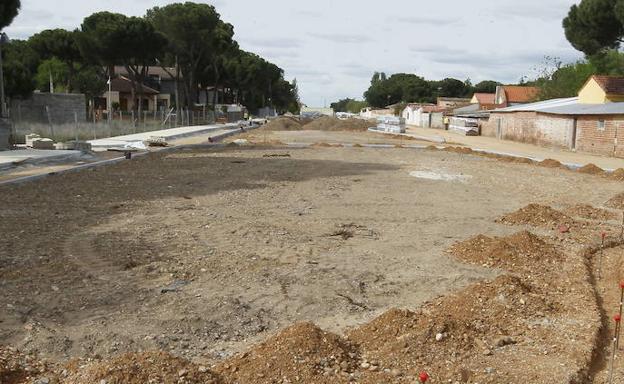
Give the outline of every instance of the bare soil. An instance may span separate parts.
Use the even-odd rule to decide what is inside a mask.
[[[230,146],[219,149],[200,149],[158,153],[104,168],[54,176],[29,184],[0,187],[4,202],[0,215],[0,289],[0,343],[20,350],[6,349],[10,368],[0,373],[15,375],[9,383],[27,382],[25,366],[45,366],[28,374],[68,383],[119,382],[148,382],[299,383],[382,382],[413,383],[421,370],[429,371],[434,382],[524,383],[585,382],[603,369],[595,352],[603,323],[588,260],[581,251],[586,237],[599,239],[599,226],[563,234],[551,232],[552,226],[576,221],[550,206],[599,205],[622,190],[620,183],[573,172],[496,161],[466,153],[391,148],[317,147],[304,149]],[[409,175],[415,171],[462,175],[461,181],[430,180]],[[509,225],[532,226],[533,230],[520,232]],[[609,226],[609,236],[620,231]]]

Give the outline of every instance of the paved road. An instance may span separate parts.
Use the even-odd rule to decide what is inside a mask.
[[[481,136],[466,136],[438,129],[431,129],[415,127],[408,127],[406,134],[411,136],[420,137],[428,137],[435,141],[441,137],[445,139],[447,143],[454,143],[466,145],[476,150],[484,150],[490,152],[498,153],[530,158],[540,161],[549,158],[557,160],[565,164],[582,166],[587,164],[592,163],[604,169],[609,170],[620,168],[624,168],[624,159],[590,154],[554,148],[545,147]]]
[[[29,149],[18,149],[20,150],[0,151],[0,170],[11,168],[20,165],[32,165],[44,163],[49,163],[67,161],[71,161],[80,159],[82,155],[82,151],[64,150],[51,150]]]

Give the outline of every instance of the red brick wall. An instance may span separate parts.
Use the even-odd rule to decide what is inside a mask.
[[[624,157],[624,116],[582,116],[578,118],[577,127],[577,140],[576,142],[577,150],[582,151],[596,153],[611,156]],[[598,130],[598,120],[605,120],[604,130]],[[618,138],[616,146],[616,137]]]

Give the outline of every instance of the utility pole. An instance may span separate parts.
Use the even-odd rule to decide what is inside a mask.
[[[2,53],[2,46],[8,39],[6,34],[2,32],[0,35],[0,118],[7,118],[7,109],[5,97],[4,82],[3,68]]]
[[[108,110],[107,117],[108,123],[110,126],[112,119],[112,105],[111,101],[112,93],[112,83],[110,75],[107,82],[108,86],[107,101],[107,112]]]

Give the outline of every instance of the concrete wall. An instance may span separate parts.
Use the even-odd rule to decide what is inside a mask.
[[[57,93],[53,94],[45,93],[34,93],[30,99],[26,100],[13,100],[11,103],[10,115],[14,122],[29,122],[45,124],[49,124],[48,117],[52,124],[65,124],[74,122],[74,113],[76,113],[79,122],[86,122],[86,102],[85,95],[81,94],[63,94]]]
[[[0,118],[0,150],[5,150],[9,149],[9,138],[11,131],[11,125],[9,121],[10,120]]]
[[[487,123],[483,124],[481,134],[484,136],[496,137],[500,139],[515,141],[545,146],[552,146],[568,148],[573,148],[574,128],[574,118],[570,116],[561,116],[541,114],[533,112],[515,112],[513,113],[492,113]]]

